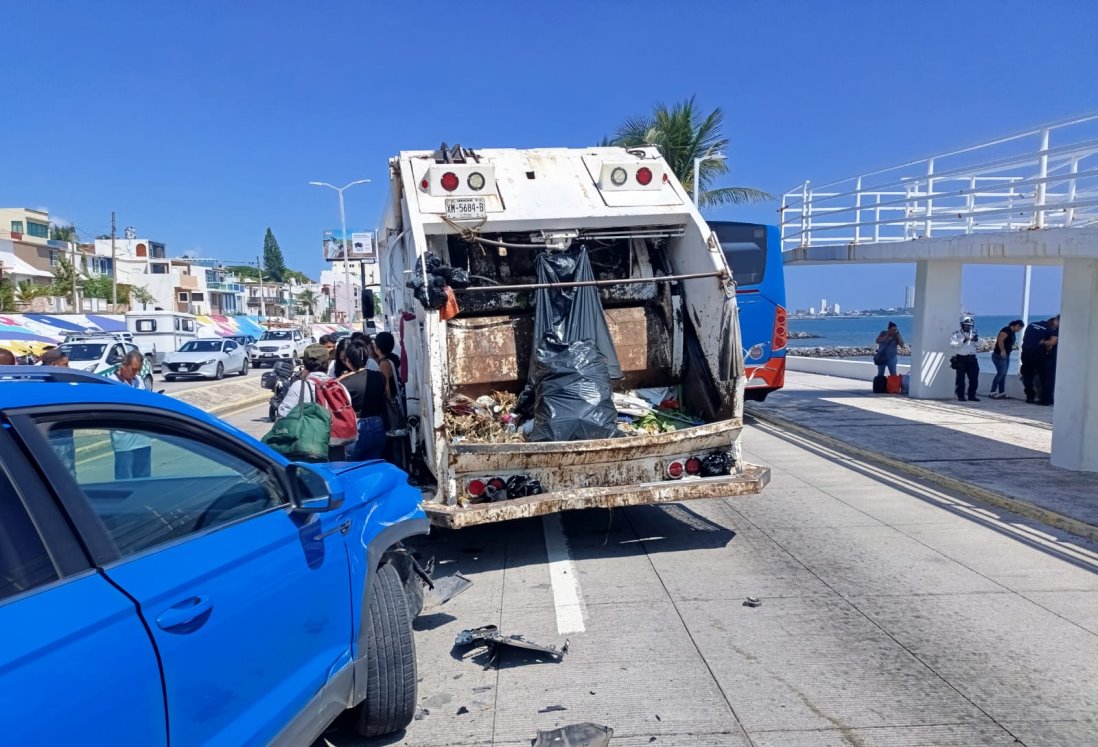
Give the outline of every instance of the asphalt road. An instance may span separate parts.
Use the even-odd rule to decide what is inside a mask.
[[[759,496],[617,510],[592,510],[452,532],[436,531],[417,547],[426,558],[435,557],[438,576],[461,572],[475,585],[443,607],[426,609],[416,623],[420,710],[416,721],[395,740],[363,741],[338,722],[314,747],[365,745],[530,745],[538,730],[589,721],[614,728],[613,747],[648,745],[1043,745],[1098,745],[1098,549],[1092,543],[893,475],[759,425],[744,431],[748,459],[772,466],[774,482]],[[540,643],[571,646],[560,663],[509,653],[490,663],[481,652],[454,647],[459,630],[488,624]],[[261,407],[226,418],[254,434],[267,430]],[[744,606],[747,596],[759,598],[761,606]]]
[[[163,390],[166,394],[170,394],[216,383],[214,379],[192,378],[178,378],[172,382],[164,381],[164,373],[153,373],[154,389],[158,391]],[[227,374],[224,380],[229,381],[255,378],[258,379],[263,371],[269,370],[268,368],[260,369],[250,368],[247,377],[242,377],[237,374]]]

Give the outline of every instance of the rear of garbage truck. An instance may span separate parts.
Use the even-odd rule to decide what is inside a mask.
[[[469,149],[444,146],[435,151],[407,151],[390,160],[391,192],[379,231],[384,316],[399,343],[408,417],[406,452],[414,475],[429,488],[424,508],[435,525],[457,527],[589,507],[612,507],[758,493],[769,480],[769,469],[745,462],[741,448],[744,372],[734,284],[719,244],[656,148]],[[576,319],[603,329],[607,340],[550,340],[544,332],[585,336]]]

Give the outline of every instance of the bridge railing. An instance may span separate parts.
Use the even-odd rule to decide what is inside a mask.
[[[816,186],[807,181],[783,194],[780,225],[783,251],[803,247],[877,243],[986,232],[1078,226],[1098,223],[1098,113],[1045,125],[995,140]]]

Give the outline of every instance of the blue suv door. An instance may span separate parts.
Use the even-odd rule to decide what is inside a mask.
[[[4,636],[0,659],[0,742],[13,745],[42,744],[60,738],[55,729],[71,729],[83,746],[151,747],[168,743],[159,665],[155,651],[134,603],[93,568],[48,492],[8,436],[7,429],[0,427],[0,629]]]
[[[327,514],[299,514],[289,509],[285,470],[261,452],[210,428],[164,412],[129,409],[114,414],[99,404],[94,418],[74,413],[36,418],[61,455],[60,444],[75,444],[74,468],[52,478],[59,488],[81,493],[117,550],[117,557],[103,565],[107,577],[138,602],[162,660],[171,740],[174,745],[245,745],[266,743],[329,686],[349,688],[352,621],[348,561],[342,537],[342,516]]]

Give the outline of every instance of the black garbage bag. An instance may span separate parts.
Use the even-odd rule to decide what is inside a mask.
[[[534,341],[540,341],[550,332],[560,341],[567,342],[591,340],[605,359],[610,378],[622,379],[621,368],[604,315],[597,288],[593,286],[578,287],[538,289],[535,296],[536,307],[534,333]],[[535,259],[538,283],[578,282],[596,280],[585,246],[564,251],[543,252]]]
[[[468,271],[462,268],[458,268],[447,266],[442,266],[433,272],[446,280],[447,284],[454,288],[468,288],[471,284],[471,279]]]
[[[535,351],[533,382],[534,401],[533,406],[534,424],[528,441],[567,441],[611,438],[619,435],[617,427],[617,411],[612,400],[612,389],[606,359],[591,340],[579,340],[567,343],[560,342],[551,335],[545,335]]]
[[[431,274],[427,276],[427,284],[425,285],[422,275],[415,275],[405,284],[412,289],[415,297],[424,307],[436,310],[440,309],[446,304],[447,298],[445,291],[447,284],[446,280],[439,275]]]

